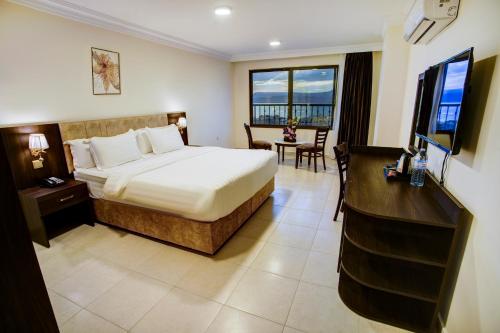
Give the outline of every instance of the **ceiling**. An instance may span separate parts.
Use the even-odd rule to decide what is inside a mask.
[[[380,48],[384,25],[402,22],[414,0],[127,0],[125,6],[123,0],[12,0],[12,1],[73,19],[153,40],[181,48],[188,49],[230,60],[244,60],[330,53],[333,51],[373,49]],[[218,17],[213,14],[214,8],[221,5],[231,6],[233,13],[227,17]],[[269,40],[278,39],[283,44],[276,48],[269,47]]]

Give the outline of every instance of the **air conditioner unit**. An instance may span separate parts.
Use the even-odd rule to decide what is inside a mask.
[[[426,44],[457,17],[460,0],[416,0],[409,13],[405,23],[404,35],[404,39],[410,43],[415,44]]]

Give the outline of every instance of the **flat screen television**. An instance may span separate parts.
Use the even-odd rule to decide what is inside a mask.
[[[462,139],[463,116],[466,111],[466,101],[470,86],[470,80],[473,62],[473,47],[459,54],[431,67],[425,72],[423,80],[423,90],[420,102],[420,108],[417,121],[416,130],[416,135],[420,138],[438,147],[446,152],[454,155],[459,153],[461,147]]]

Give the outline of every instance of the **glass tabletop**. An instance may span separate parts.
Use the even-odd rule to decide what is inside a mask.
[[[282,145],[295,146],[307,143],[306,141],[301,141],[297,140],[296,142],[288,142],[283,140],[285,139],[275,139],[274,142],[276,144]]]

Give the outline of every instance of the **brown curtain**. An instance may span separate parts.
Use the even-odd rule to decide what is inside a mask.
[[[351,53],[346,55],[342,93],[340,121],[338,137],[338,143],[347,142],[349,146],[362,145],[367,145],[370,117],[372,85],[372,70],[373,64],[371,51],[361,53]]]

